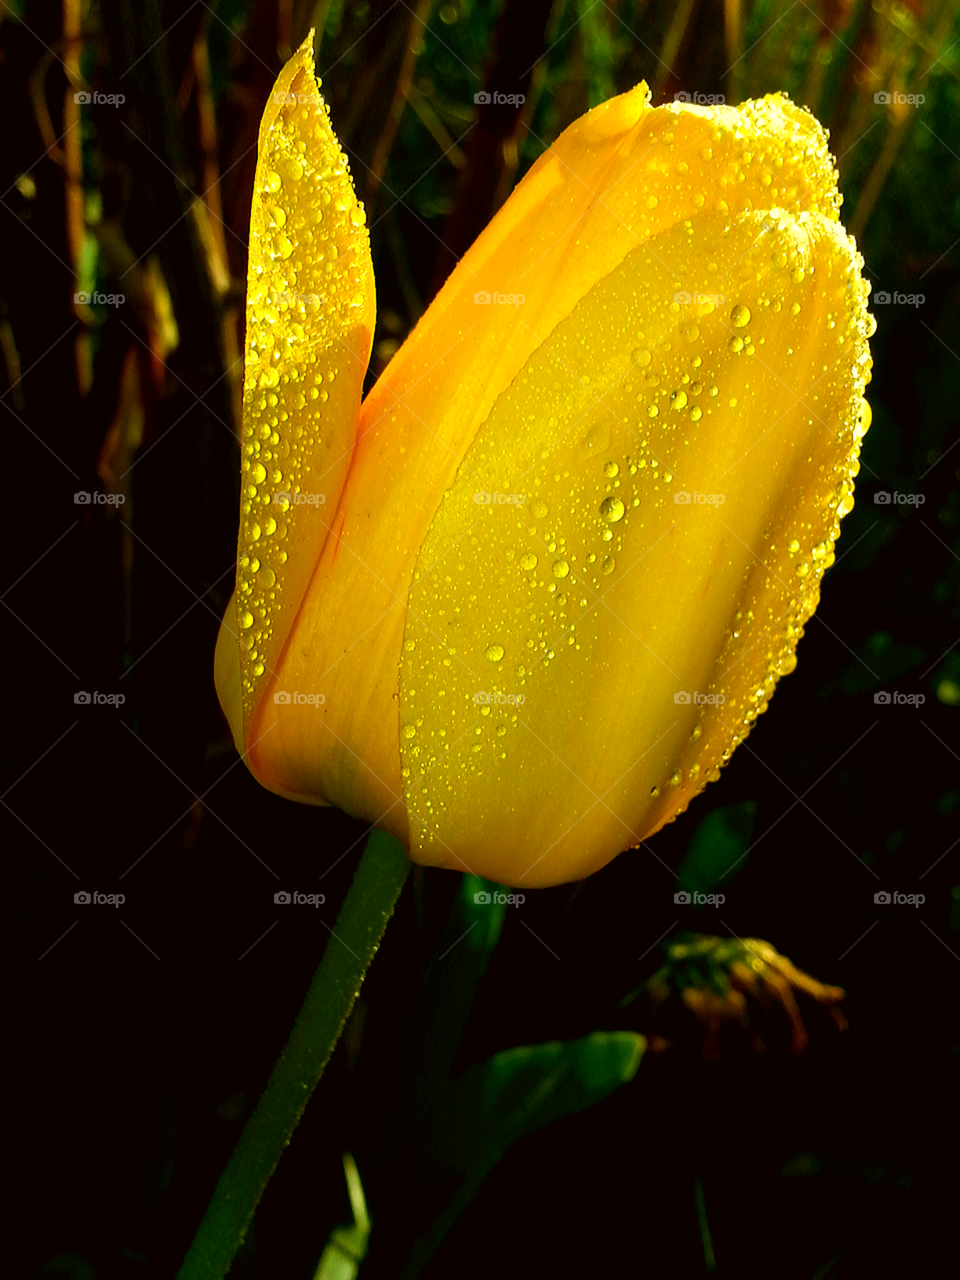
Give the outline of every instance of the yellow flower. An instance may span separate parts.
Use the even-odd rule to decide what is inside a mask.
[[[394,833],[418,863],[470,870],[500,883],[536,887],[590,874],[676,816],[721,768],[789,670],[852,496],[860,440],[868,425],[869,335],[873,332],[860,256],[839,222],[835,168],[819,123],[779,94],[738,107],[651,106],[645,84],[582,116],[539,160],[461,262],[360,407],[375,311],[368,237],[346,165],[316,90],[309,39],[283,71],[263,120],[251,224],[238,589],[217,644],[217,685],[237,743],[256,778],[282,796],[339,807]]]

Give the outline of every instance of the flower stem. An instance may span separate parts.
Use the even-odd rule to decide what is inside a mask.
[[[228,1271],[261,1197],[333,1051],[398,900],[410,867],[403,845],[387,833],[375,828],[370,834],[332,934],[287,1043],[221,1177],[180,1270],[177,1280],[220,1280]]]

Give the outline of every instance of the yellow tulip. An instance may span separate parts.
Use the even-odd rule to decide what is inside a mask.
[[[725,764],[788,671],[853,497],[873,333],[860,254],[840,224],[835,168],[820,124],[780,94],[737,107],[651,106],[644,84],[579,118],[539,160],[460,263],[361,407],[360,398],[375,312],[365,219],[322,102],[316,101],[309,39],[284,70],[263,121],[251,224],[238,585],[218,642],[216,683],[238,747],[258,781],[284,797],[340,807],[393,833],[419,863],[466,870],[523,888],[563,883],[593,872],[673,819]]]

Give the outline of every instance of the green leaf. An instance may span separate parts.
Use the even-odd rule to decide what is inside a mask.
[[[520,1047],[502,1052],[472,1069],[453,1086],[438,1121],[438,1135],[442,1141],[441,1160],[451,1171],[466,1172],[473,1166],[495,1162],[513,1142],[551,1122],[594,1105],[635,1075],[647,1042],[633,1032],[599,1032],[579,1040]]]
[[[757,805],[753,801],[715,809],[702,820],[694,832],[677,872],[677,881],[680,888],[689,892],[710,893],[727,873],[742,868],[752,836]]]

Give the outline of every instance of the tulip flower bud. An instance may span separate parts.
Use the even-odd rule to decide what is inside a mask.
[[[250,305],[244,424],[253,467],[271,408],[251,379],[254,351],[270,351],[284,397],[271,453],[306,438],[299,455],[312,476],[332,467],[340,488],[280,566],[268,569],[268,622],[251,655],[235,642],[259,587],[243,557],[257,555],[245,513],[240,540],[239,628],[228,613],[218,650],[218,687],[239,748],[262,783],[288,797],[335,805],[391,830],[420,863],[468,870],[502,883],[536,887],[582,878],[659,829],[719,772],[789,670],[852,497],[870,364],[863,261],[838,221],[840,199],[825,134],[813,117],[778,94],[735,108],[674,104],[652,110],[645,84],[582,116],[540,159],[466,255],[361,407],[358,423],[349,416],[363,373],[372,295],[364,241],[353,240],[343,303],[337,276],[327,277],[321,330],[306,316],[295,342],[289,314],[262,316]],[[271,201],[284,210],[284,190],[264,196],[270,130],[262,134],[251,239],[250,283],[298,277],[257,227]],[[311,419],[306,358],[340,350],[348,395]],[[319,131],[294,112],[270,128],[302,131],[308,165]],[[306,45],[282,75],[313,79]],[[315,705],[275,701],[290,689],[323,697]],[[327,218],[331,194],[319,183],[311,199]],[[286,213],[291,242],[308,221]],[[351,208],[342,179],[333,205]]]

